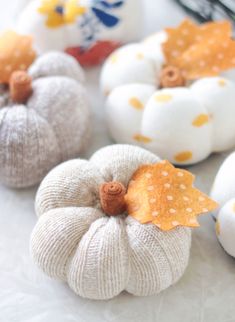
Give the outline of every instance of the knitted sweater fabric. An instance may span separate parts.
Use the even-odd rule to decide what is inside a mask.
[[[33,80],[32,85],[33,93],[24,105],[12,103],[7,92],[0,96],[0,181],[7,185],[18,188],[30,186],[39,182],[48,172],[52,168],[59,163],[77,156],[87,142],[90,132],[90,115],[88,105],[87,95],[83,84],[84,80],[83,71],[75,60],[71,57],[63,53],[51,52],[40,57],[36,60],[28,71]]]
[[[182,275],[187,265],[189,256],[191,240],[191,232],[189,228],[179,227],[167,232],[162,231],[152,224],[141,224],[130,216],[123,215],[115,217],[108,217],[101,209],[99,198],[99,187],[103,182],[118,181],[127,187],[131,177],[137,168],[144,164],[155,163],[159,161],[158,157],[142,148],[126,145],[116,145],[102,148],[92,156],[90,161],[80,160],[70,160],[52,170],[42,182],[36,197],[36,210],[39,220],[33,231],[31,239],[31,251],[34,261],[45,273],[54,278],[67,282],[72,289],[79,295],[86,298],[102,300],[112,298],[124,290],[137,296],[145,296],[158,293],[177,281]]]

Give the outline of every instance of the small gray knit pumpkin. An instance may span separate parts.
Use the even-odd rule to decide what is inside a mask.
[[[89,136],[90,126],[90,120],[87,96],[83,83],[84,79],[83,71],[77,62],[71,57],[63,53],[52,52],[39,57],[29,68],[28,73],[32,79],[32,92],[30,96],[24,104],[12,101],[8,91],[4,90],[0,96],[0,181],[7,185],[14,187],[25,187],[33,185],[39,182],[47,173],[50,169],[59,163],[78,155],[78,154],[86,143]]]
[[[68,282],[69,286],[80,296],[92,299],[109,299],[117,295],[124,290],[135,295],[144,296],[155,294],[165,289],[177,281],[183,274],[188,262],[191,240],[191,232],[189,228],[179,227],[166,232],[162,231],[153,224],[141,224],[130,216],[123,215],[115,216],[107,216],[102,209],[99,194],[99,187],[105,182],[119,181],[126,188],[135,171],[143,164],[152,164],[160,161],[157,156],[141,148],[127,145],[114,145],[103,148],[94,154],[89,161],[79,159],[66,162],[52,170],[43,180],[36,196],[36,211],[39,219],[32,233],[30,246],[33,259],[40,268],[51,277]]]

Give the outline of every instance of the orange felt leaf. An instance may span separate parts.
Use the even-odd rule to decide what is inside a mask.
[[[189,20],[185,20],[176,28],[167,28],[166,31],[168,36],[167,40],[163,45],[163,49],[167,65],[172,65],[181,69],[186,79],[191,80],[206,76],[212,76],[217,75],[221,72],[231,68],[235,67],[235,42],[232,38],[232,26],[228,21],[216,22],[210,22],[199,26]]]
[[[32,46],[32,39],[30,36],[20,35],[13,31],[5,31],[0,37],[0,83],[8,83],[12,73],[18,70],[26,70],[31,65],[35,58],[36,54]]]
[[[178,226],[195,227],[199,226],[197,219],[198,215],[214,210],[219,205],[194,187],[193,188],[194,176],[188,171],[176,168],[167,161],[163,161],[159,163],[151,165],[145,165],[139,168],[134,174],[130,182],[127,193],[125,197],[128,214],[132,216],[141,223],[152,223],[162,230],[167,231],[172,229]]]

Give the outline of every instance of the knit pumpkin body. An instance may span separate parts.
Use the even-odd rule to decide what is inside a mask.
[[[122,143],[137,144],[144,147],[175,164],[183,165],[196,163],[206,158],[213,152],[220,152],[232,148],[235,144],[235,130],[233,122],[235,114],[234,104],[235,98],[235,81],[222,77],[204,77],[188,84],[189,85],[174,88],[166,87],[160,90],[161,74],[165,61],[161,45],[166,41],[166,33],[159,33],[143,42],[125,46],[117,50],[109,57],[104,65],[101,76],[101,86],[104,94],[107,95],[106,106],[107,124],[112,138],[117,142]]]
[[[124,214],[115,217],[106,215],[102,210],[99,198],[99,186],[105,182],[118,181],[127,187],[131,177],[137,168],[144,164],[150,164],[160,161],[157,156],[140,148],[126,145],[116,145],[103,148],[94,154],[89,161],[81,160],[73,160],[66,162],[52,170],[42,182],[36,197],[36,211],[39,219],[33,231],[31,239],[31,253],[38,266],[51,277],[66,281],[73,290],[80,296],[92,299],[108,299],[114,297],[124,290],[134,295],[145,296],[158,293],[177,281],[182,275],[188,262],[191,240],[191,233],[189,228],[179,227],[165,233],[152,224],[141,224],[133,218]]]
[[[2,182],[13,187],[23,187],[30,186],[39,182],[53,166],[61,162],[77,155],[81,150],[89,137],[89,112],[87,98],[83,83],[84,79],[83,72],[75,60],[66,54],[51,52],[40,57],[33,63],[28,71],[33,80],[32,85],[32,93],[25,104],[19,104],[12,102],[8,91],[3,91],[0,98],[1,105],[0,110],[0,177]]]

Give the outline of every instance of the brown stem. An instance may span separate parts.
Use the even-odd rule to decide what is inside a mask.
[[[186,81],[182,74],[181,70],[179,68],[172,66],[167,66],[163,68],[160,77],[160,87],[163,88],[168,88],[184,86],[186,83]]]
[[[10,96],[13,101],[17,103],[25,103],[32,93],[32,78],[28,75],[26,71],[14,71],[11,76],[9,85],[10,91]]]
[[[123,185],[122,183],[113,181],[114,182],[111,182],[105,183],[100,186],[100,190],[99,192],[100,196],[100,200],[102,208],[105,213],[110,216],[115,216],[120,214],[124,212],[126,208],[125,200],[124,197],[126,193],[126,189]]]

